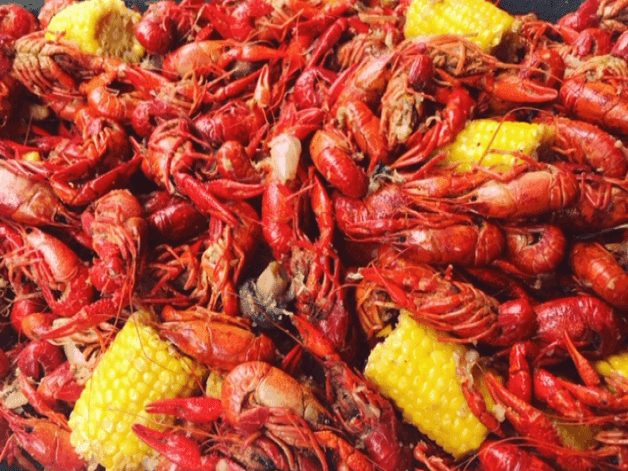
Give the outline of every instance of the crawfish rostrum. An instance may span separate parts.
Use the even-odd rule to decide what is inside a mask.
[[[98,0],[47,0],[38,17],[16,5],[0,6],[0,295],[0,459],[26,470],[82,471],[105,465],[87,462],[81,448],[74,445],[69,418],[99,360],[135,311],[151,311],[156,334],[175,351],[210,370],[192,397],[161,398],[146,405],[146,412],[171,421],[133,424],[132,431],[155,452],[143,463],[146,470],[353,470],[628,470],[628,378],[613,369],[613,358],[628,350],[628,152],[628,7],[618,0],[588,0],[553,25],[530,14],[517,17],[498,45],[487,49],[465,33],[413,37],[407,31],[410,0],[374,1],[158,0],[136,19],[133,30],[140,62],[88,51],[69,34],[47,31],[56,13]],[[487,437],[473,453],[453,457],[364,375],[369,354],[398,325],[401,313],[452,342],[468,346],[475,355],[456,360],[465,413],[474,414],[487,430]],[[452,152],[470,121],[497,121],[494,134],[475,138],[489,146],[479,160],[456,161]],[[499,133],[517,121],[544,131],[535,148],[499,148]],[[588,440],[567,440],[564,423],[578,428]],[[482,394],[470,369],[485,369]]]

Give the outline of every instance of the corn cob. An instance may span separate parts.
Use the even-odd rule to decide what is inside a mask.
[[[457,358],[461,358],[469,351],[462,345],[438,341],[446,335],[419,324],[411,318],[409,314],[402,310],[397,326],[383,342],[375,346],[370,355],[365,370],[365,376],[378,386],[381,392],[392,400],[401,409],[405,419],[437,443],[446,451],[457,457],[478,448],[489,432],[473,414],[469,408],[456,375]]]
[[[487,51],[498,45],[501,40],[503,34],[512,29],[515,18],[486,0],[413,0],[406,13],[405,34],[406,38],[422,36],[433,36],[445,34],[454,34],[468,36],[470,40],[479,45],[483,50]]]
[[[599,373],[604,376],[609,376],[614,373],[619,374],[628,379],[628,350],[627,350],[608,357],[595,363],[595,367],[598,372]]]
[[[47,28],[46,39],[53,40],[59,37],[63,39],[77,44],[84,53],[115,57],[128,62],[138,62],[144,54],[144,48],[137,40],[135,36],[135,27],[141,19],[141,14],[127,8],[122,0],[88,0],[69,5],[52,18]]]
[[[73,446],[89,463],[102,465],[109,471],[144,470],[143,462],[153,458],[154,452],[133,433],[131,427],[134,423],[149,424],[155,428],[154,421],[165,425],[167,418],[147,414],[144,410],[146,403],[160,399],[185,396],[193,393],[202,373],[202,369],[190,360],[182,357],[168,344],[160,339],[156,331],[144,322],[149,314],[142,312],[128,320],[98,364],[76,404],[68,422],[72,431],[70,439]]]
[[[443,149],[449,153],[442,164],[459,164],[456,168],[460,171],[468,171],[477,163],[485,167],[490,167],[497,170],[507,170],[517,163],[521,163],[521,159],[512,153],[522,154],[536,160],[538,150],[551,142],[553,133],[550,126],[543,124],[533,124],[522,122],[499,121],[488,119],[472,120],[457,136],[454,142]],[[498,152],[486,152],[490,149]]]

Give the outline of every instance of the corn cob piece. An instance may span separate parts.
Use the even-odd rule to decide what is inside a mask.
[[[46,39],[53,40],[60,37],[64,40],[76,43],[84,53],[115,57],[130,63],[139,61],[144,54],[145,50],[135,37],[135,27],[141,19],[141,14],[126,7],[122,0],[88,0],[69,5],[52,18],[47,28]]]
[[[381,392],[395,403],[401,410],[405,419],[437,443],[446,451],[457,457],[477,449],[487,436],[488,431],[473,414],[469,408],[456,375],[457,358],[461,358],[469,351],[463,345],[438,341],[446,335],[419,324],[411,318],[409,314],[402,310],[397,326],[383,342],[375,346],[368,359],[365,371],[366,377],[379,387]]]
[[[143,321],[149,314],[142,312],[128,320],[98,364],[76,404],[68,422],[72,431],[70,439],[73,446],[89,463],[102,465],[109,471],[144,470],[144,463],[154,457],[154,452],[132,432],[131,426],[135,423],[147,424],[155,428],[154,422],[166,423],[167,418],[151,415],[145,412],[145,405],[149,402],[161,399],[186,396],[194,392],[203,370],[191,360],[183,357],[168,344],[160,339],[156,331]]]
[[[459,164],[456,169],[463,172],[471,170],[474,164],[478,164],[498,170],[506,170],[523,161],[514,153],[522,154],[537,160],[537,151],[551,142],[553,138],[552,127],[544,124],[533,124],[522,122],[500,121],[488,119],[471,120],[457,136],[454,142],[443,149],[449,153],[442,164]]]
[[[626,350],[606,358],[595,363],[595,367],[598,372],[599,373],[604,376],[609,376],[614,373],[619,374],[628,379],[628,350]]]
[[[445,34],[454,34],[466,36],[484,50],[488,51],[499,44],[503,34],[512,29],[515,18],[486,0],[413,0],[406,13],[405,34],[406,38],[422,36],[433,36]]]

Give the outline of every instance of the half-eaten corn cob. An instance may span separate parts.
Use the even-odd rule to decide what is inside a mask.
[[[131,428],[134,423],[148,424],[155,428],[154,420],[166,424],[166,418],[147,414],[144,409],[146,404],[156,400],[190,395],[202,379],[203,370],[191,360],[183,357],[175,351],[173,347],[161,340],[155,330],[143,321],[149,314],[142,312],[129,319],[101,359],[75,406],[69,420],[72,446],[89,462],[101,464],[109,471],[144,470],[143,462],[151,458],[154,452],[134,434]]]
[[[406,13],[405,34],[406,38],[422,36],[433,36],[445,34],[453,34],[467,36],[484,50],[488,51],[499,44],[504,33],[512,29],[515,18],[486,0],[413,0]]]
[[[128,62],[139,62],[145,51],[143,47],[135,37],[135,27],[141,19],[141,14],[126,7],[122,0],[88,0],[69,5],[52,18],[47,28],[46,39],[52,40],[58,38],[76,43],[84,53],[115,57]]]
[[[459,164],[456,168],[460,171],[469,171],[476,164],[498,170],[507,170],[517,163],[521,163],[522,159],[516,155],[525,155],[537,161],[538,150],[549,144],[553,138],[552,127],[544,124],[534,124],[522,122],[502,121],[487,119],[472,120],[457,136],[454,142],[442,149],[448,153],[442,164]]]
[[[488,430],[475,416],[471,411],[464,396],[456,373],[457,359],[461,359],[469,351],[464,346],[454,343],[442,342],[438,340],[446,335],[419,324],[411,318],[409,314],[402,311],[397,326],[383,342],[375,346],[368,359],[365,371],[365,376],[378,386],[381,392],[392,400],[402,411],[405,419],[437,443],[446,451],[457,457],[478,448],[488,434]]]

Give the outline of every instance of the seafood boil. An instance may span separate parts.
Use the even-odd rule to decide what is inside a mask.
[[[25,471],[517,471],[628,471],[628,3],[620,0],[589,0],[554,23],[532,14],[512,15],[487,0],[157,0],[142,12],[117,0],[47,0],[37,15],[17,5],[0,5],[0,462]]]

